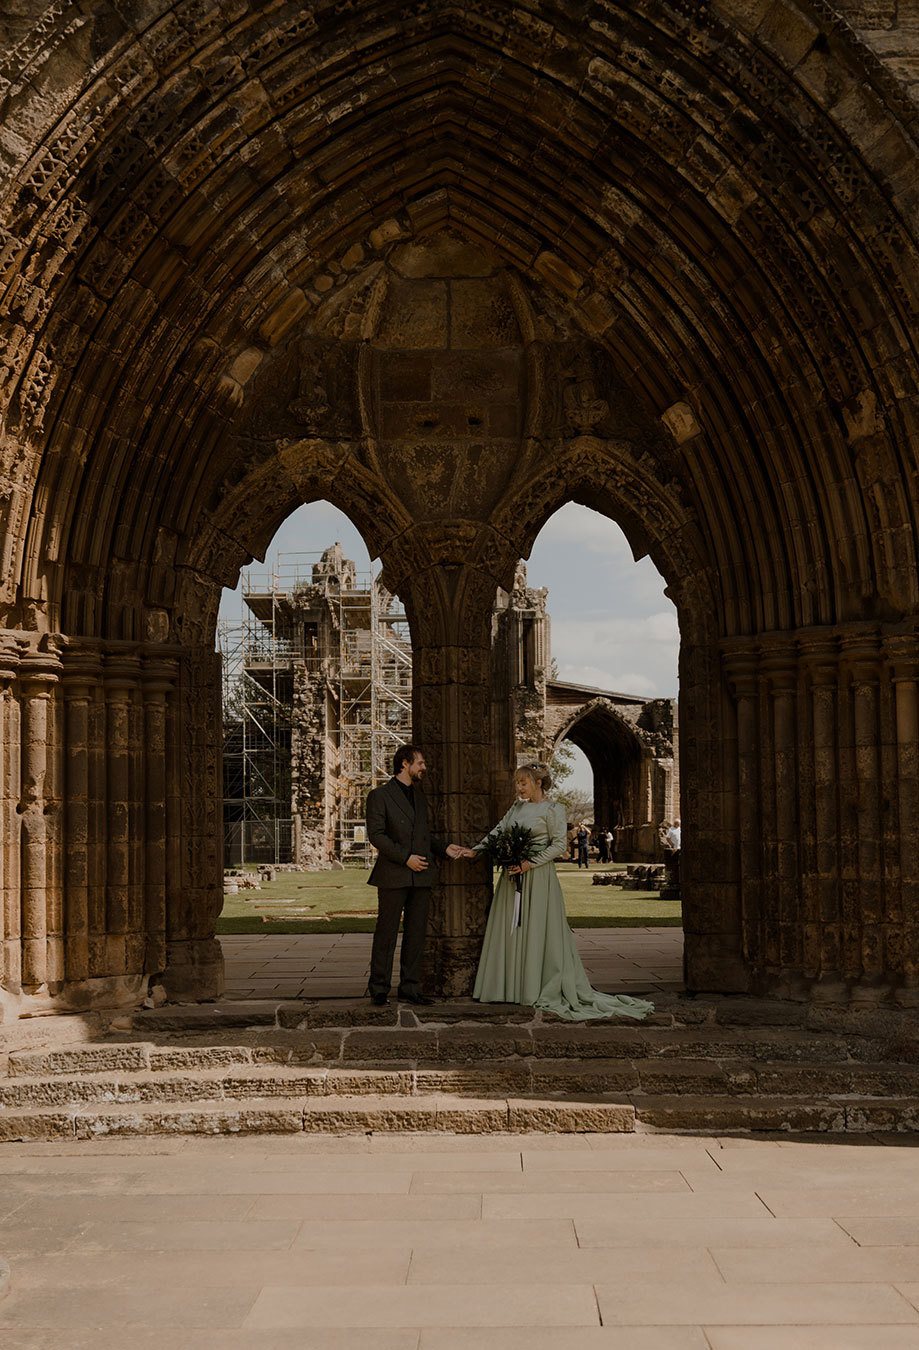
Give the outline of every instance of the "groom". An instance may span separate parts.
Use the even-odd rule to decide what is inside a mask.
[[[368,794],[366,812],[368,838],[379,854],[367,883],[378,888],[378,917],[373,940],[368,991],[374,1004],[382,1007],[388,1001],[399,922],[404,914],[398,998],[417,1005],[430,1005],[435,1001],[421,994],[420,971],[426,934],[429,896],[438,874],[429,856],[457,858],[462,851],[458,845],[446,845],[430,832],[426,799],[420,785],[427,768],[421,748],[408,744],[395,751],[392,779]]]

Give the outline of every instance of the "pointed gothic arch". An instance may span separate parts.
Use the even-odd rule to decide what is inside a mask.
[[[585,28],[580,7],[558,0],[493,16],[440,0],[409,17],[395,0],[378,0],[347,17],[331,2],[304,10],[244,3],[226,12],[159,0],[138,9],[107,1],[50,10],[2,65],[4,186],[0,199],[3,736],[14,761],[4,809],[4,989],[11,1004],[138,997],[150,975],[166,973],[176,994],[199,997],[220,983],[212,926],[217,898],[212,601],[294,504],[330,493],[361,519],[412,615],[417,665],[417,734],[436,748],[438,812],[448,829],[467,837],[491,815],[487,607],[547,515],[564,500],[599,500],[665,574],[680,615],[688,981],[692,987],[915,998],[919,816],[916,776],[919,582],[914,444],[919,404],[916,111],[888,72],[828,5],[722,0],[703,9],[603,3],[604,20]],[[469,983],[487,885],[450,876],[435,911],[434,978],[448,991]],[[498,392],[476,383],[474,354],[510,353]],[[305,420],[253,434],[284,398]],[[169,749],[177,730],[194,763]]]

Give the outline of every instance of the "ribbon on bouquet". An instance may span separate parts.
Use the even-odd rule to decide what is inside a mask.
[[[512,932],[520,925],[522,901],[522,881],[518,875],[515,896],[511,927],[510,931]]]

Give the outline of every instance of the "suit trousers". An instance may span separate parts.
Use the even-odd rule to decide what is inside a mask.
[[[430,887],[378,888],[378,917],[373,939],[368,990],[371,995],[388,994],[391,986],[393,963],[400,919],[404,914],[400,969],[399,993],[406,995],[420,994],[420,973],[426,935]]]

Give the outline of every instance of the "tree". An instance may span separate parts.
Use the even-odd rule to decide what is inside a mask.
[[[571,776],[574,767],[575,751],[573,744],[569,741],[564,740],[557,745],[549,766],[554,785],[558,788]]]
[[[559,802],[564,805],[569,824],[581,820],[592,821],[594,810],[592,795],[583,789],[573,785],[565,786],[566,780],[570,778],[574,768],[575,750],[573,744],[567,740],[562,740],[556,748],[550,766],[553,782],[553,794]]]
[[[593,823],[594,806],[592,797],[589,793],[579,788],[572,787],[561,791],[555,790],[553,794],[559,802],[565,806],[568,823],[575,823],[583,820],[589,823]]]

